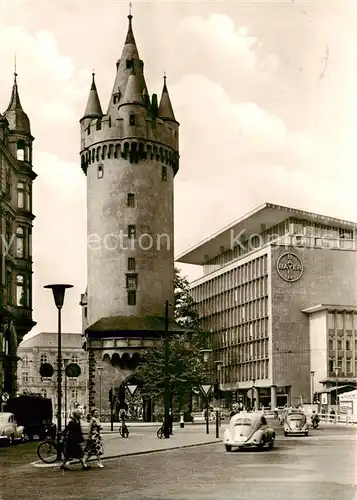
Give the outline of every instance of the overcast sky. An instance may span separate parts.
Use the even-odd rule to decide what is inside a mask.
[[[133,27],[150,94],[161,92],[163,72],[167,74],[170,95],[180,127],[180,170],[175,179],[175,251],[176,255],[265,201],[357,221],[356,189],[357,181],[356,141],[357,129],[357,3],[353,1],[249,1],[133,2]],[[33,332],[56,330],[56,311],[50,294],[42,285],[53,282],[70,282],[76,287],[67,293],[63,314],[63,329],[69,331],[81,331],[81,312],[78,303],[86,285],[86,179],[79,165],[79,121],[85,109],[93,67],[103,110],[107,106],[115,75],[115,64],[121,53],[127,29],[128,2],[71,0],[55,1],[0,0],[0,110],[4,111],[8,104],[13,81],[14,57],[16,52],[19,90],[22,104],[30,119],[34,141],[34,169],[38,175],[33,188],[34,226],[34,320],[38,323]],[[200,275],[200,269],[186,265],[183,270],[191,280]]]

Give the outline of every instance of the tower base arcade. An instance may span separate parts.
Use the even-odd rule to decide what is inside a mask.
[[[137,385],[136,406],[140,406],[138,414],[145,421],[153,421],[154,401],[140,399],[140,387],[142,383],[136,376],[136,371],[147,350],[153,347],[166,336],[188,331],[169,321],[169,329],[165,331],[163,318],[151,318],[158,328],[154,330],[138,330],[124,331],[114,330],[104,331],[95,325],[86,330],[84,347],[88,354],[88,411],[95,407],[99,409],[102,421],[110,421],[113,412],[113,420],[117,420],[120,409],[128,409],[128,384]]]

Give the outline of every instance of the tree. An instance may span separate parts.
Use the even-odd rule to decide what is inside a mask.
[[[165,359],[164,342],[163,340],[155,346],[146,352],[145,358],[138,368],[137,374],[143,381],[143,385],[141,391],[144,397],[158,398],[164,395],[165,387],[165,374],[167,377],[169,394],[175,396],[179,409],[191,394],[193,390],[198,390],[199,386],[205,381],[205,368],[199,352],[197,344],[193,344],[185,333],[173,336],[170,340],[170,344],[167,363],[167,370],[165,373]]]
[[[145,353],[145,357],[137,369],[137,376],[144,382],[141,391],[144,397],[158,398],[164,395],[165,387],[165,375],[167,376],[169,393],[176,398],[179,408],[188,400],[194,390],[199,390],[199,386],[204,383],[207,376],[202,358],[199,351],[204,341],[204,334],[200,331],[199,320],[196,305],[191,296],[189,283],[186,277],[181,277],[179,270],[175,267],[174,282],[174,318],[176,323],[188,330],[188,333],[176,334],[170,337],[167,369],[165,373],[165,352],[163,339]]]

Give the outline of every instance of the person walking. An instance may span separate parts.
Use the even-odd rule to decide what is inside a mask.
[[[99,416],[100,414],[98,409],[94,408],[91,412],[91,417],[89,425],[89,433],[85,450],[87,454],[87,462],[91,456],[96,456],[97,460],[98,467],[103,468],[104,466],[101,461],[101,456],[104,452],[103,447],[103,441],[101,432],[103,427],[100,424]]]
[[[64,442],[64,459],[62,465],[59,467],[63,470],[69,470],[67,466],[71,459],[75,458],[79,459],[82,465],[83,470],[87,470],[89,468],[86,463],[84,459],[84,452],[82,446],[84,439],[80,420],[81,416],[81,412],[78,410],[74,410],[71,418],[64,430],[63,433],[65,441]]]

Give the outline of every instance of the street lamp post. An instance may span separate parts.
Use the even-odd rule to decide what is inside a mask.
[[[102,395],[101,378],[103,368],[99,367],[97,369],[99,377],[99,416],[100,414],[99,418],[101,419],[102,404],[101,399]]]
[[[255,400],[256,402],[255,393],[255,380],[253,377],[252,382],[252,409],[256,410]]]
[[[217,404],[216,409],[216,438],[219,438],[220,417],[220,412],[218,408],[218,401],[215,403]],[[218,360],[216,362],[215,360],[217,373],[218,386],[218,390],[220,393],[220,376],[221,366],[223,363],[222,361]]]
[[[169,302],[167,299],[165,302],[165,323],[164,346],[164,433],[165,439],[170,438],[169,411],[169,387],[168,372],[169,350],[169,342],[168,333],[169,327],[168,314]]]
[[[336,366],[334,372],[335,370],[336,384],[336,394],[335,399],[336,411],[335,422],[337,425],[338,415],[338,378],[339,370],[338,366]]]
[[[74,287],[73,285],[65,284],[53,284],[44,286],[44,288],[52,290],[55,303],[58,310],[58,341],[57,364],[57,459],[60,460],[61,458],[60,440],[61,424],[62,389],[62,375],[61,370],[62,366],[61,343],[61,310],[63,306],[65,294],[65,289]]]
[[[66,367],[68,366],[69,360],[70,359],[67,358],[63,359],[64,371],[64,391],[65,417],[65,427],[67,424],[67,378]]]
[[[206,377],[207,375],[207,366],[209,359],[210,354],[212,351],[212,349],[206,348],[200,350],[200,352],[203,356],[203,358],[205,365]],[[206,434],[209,434],[209,388],[206,393],[206,419],[205,417],[206,423]]]
[[[315,371],[311,371],[310,374],[311,372],[311,404],[315,403],[314,402],[314,377]]]

